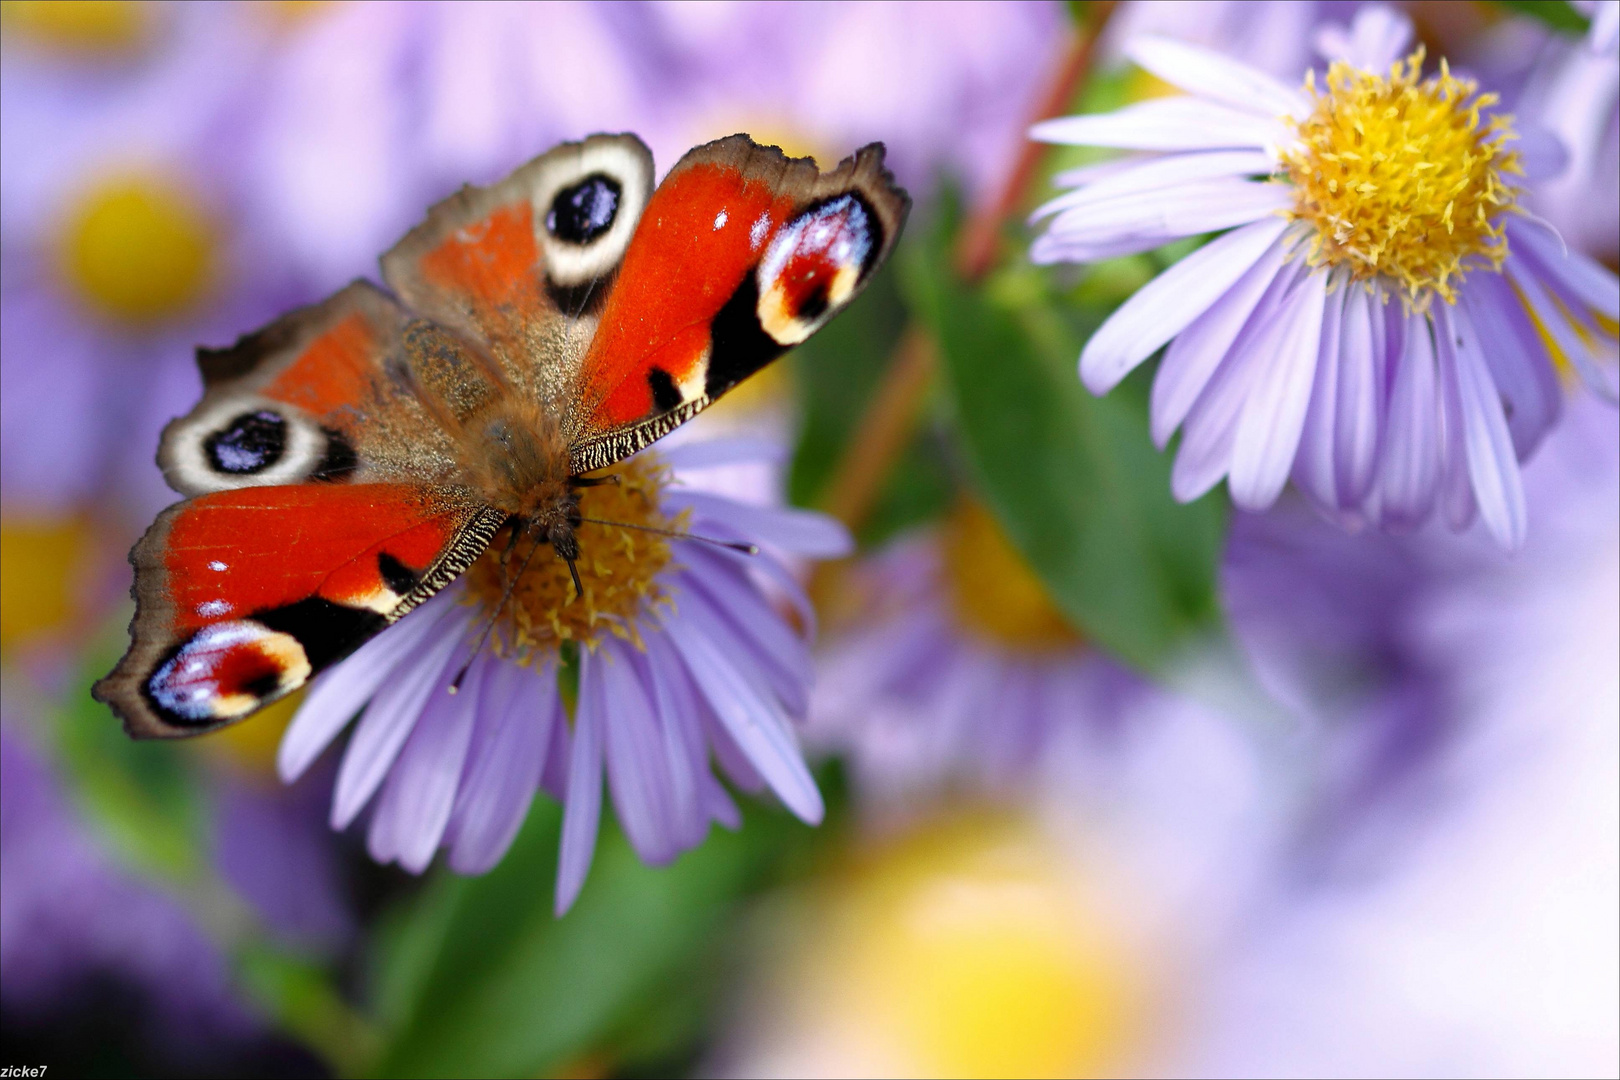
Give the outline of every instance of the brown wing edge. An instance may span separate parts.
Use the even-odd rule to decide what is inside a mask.
[[[212,724],[178,726],[163,719],[148,701],[142,687],[184,641],[165,629],[172,621],[174,610],[164,587],[165,570],[161,559],[172,521],[187,505],[184,501],[166,508],[131,550],[128,558],[135,572],[130,594],[137,607],[128,626],[130,645],[111,673],[94,683],[91,696],[111,709],[131,739],[186,738],[215,731],[250,718],[254,713]],[[482,554],[506,520],[505,512],[483,506],[474,511],[439,558],[427,570],[417,584],[388,615],[379,618],[351,642],[344,656],[415,609],[460,576]],[[260,700],[255,712],[307,684],[307,680]],[[310,678],[342,660],[340,656],[312,670]]]

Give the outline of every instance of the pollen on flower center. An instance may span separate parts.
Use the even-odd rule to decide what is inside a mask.
[[[1074,647],[1081,638],[1050,600],[1044,586],[1009,541],[989,512],[976,502],[964,501],[955,508],[947,525],[943,546],[946,575],[954,612],[965,630],[999,645],[1025,651]]]
[[[580,555],[576,563],[584,593],[577,600],[566,563],[544,543],[536,550],[497,623],[491,641],[496,653],[527,662],[536,650],[551,650],[568,641],[590,646],[605,632],[635,640],[635,615],[645,607],[669,600],[658,575],[672,560],[669,538],[640,530],[582,522],[577,533]],[[681,516],[670,518],[659,511],[660,494],[669,481],[669,471],[654,455],[642,454],[615,470],[620,483],[580,489],[580,516],[680,532],[685,524]],[[529,553],[530,538],[522,533],[508,555],[509,530],[502,530],[466,575],[470,599],[488,613],[500,602],[509,572],[515,574]]]
[[[1399,283],[1413,307],[1423,309],[1436,293],[1450,303],[1459,280],[1471,266],[1500,267],[1507,248],[1500,217],[1514,206],[1518,191],[1505,178],[1522,174],[1517,152],[1506,147],[1513,135],[1510,117],[1481,118],[1480,113],[1498,100],[1495,94],[1476,94],[1476,83],[1453,77],[1443,59],[1438,74],[1420,81],[1421,48],[1382,77],[1335,61],[1320,92],[1308,77],[1305,90],[1315,98],[1315,109],[1299,126],[1299,143],[1282,154],[1287,174],[1298,191],[1293,216],[1315,229],[1306,256],[1310,264],[1346,268],[1358,280],[1381,275]]]

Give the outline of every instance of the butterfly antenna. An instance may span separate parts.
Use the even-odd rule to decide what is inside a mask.
[[[485,624],[476,645],[447,688],[450,694],[458,693],[472,663],[481,652],[488,640],[499,617],[515,590],[516,585],[523,575],[542,541],[538,536],[516,574],[508,576],[504,584],[501,598]],[[513,538],[503,556],[503,568],[506,557],[516,545]]]
[[[760,549],[752,543],[730,541],[696,534],[629,523],[586,517],[580,517],[579,521],[637,530],[662,535],[673,538],[699,541],[726,548],[746,554],[757,555]]]

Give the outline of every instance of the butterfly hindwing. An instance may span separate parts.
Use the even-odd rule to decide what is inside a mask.
[[[185,495],[234,489],[304,483],[361,483],[406,479],[431,481],[449,445],[414,394],[402,350],[408,315],[390,296],[366,282],[356,282],[319,304],[293,311],[225,349],[197,351],[206,392],[197,407],[165,428],[157,460],[171,486]]]
[[[571,429],[575,472],[600,468],[637,451],[701,410],[737,383],[806,338],[854,299],[893,247],[910,204],[883,166],[883,146],[872,143],[823,176],[812,159],[793,159],[738,134],[691,150],[654,191],[628,248],[577,377]]]
[[[132,645],[115,670],[95,687],[95,695],[115,708],[131,734],[145,738],[192,735],[234,722],[297,688],[455,579],[484,550],[505,515],[449,496],[437,489],[407,484],[307,484],[217,491],[165,510],[130,554],[136,573],[137,613],[131,625]]]

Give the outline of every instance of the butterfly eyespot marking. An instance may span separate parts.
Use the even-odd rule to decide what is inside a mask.
[[[204,441],[203,447],[211,467],[218,472],[230,474],[252,474],[264,471],[280,459],[286,447],[286,421],[277,413],[266,409],[239,415],[226,427],[209,435]]]
[[[579,245],[589,244],[610,228],[616,218],[622,190],[619,182],[602,173],[596,173],[558,192],[547,214],[545,224],[548,231],[559,240]]]
[[[343,482],[351,478],[360,465],[354,446],[342,432],[321,426],[298,408],[252,395],[235,395],[201,405],[191,415],[172,422],[164,433],[158,460],[170,486],[183,494],[194,495],[248,486],[275,486],[311,481]]]
[[[876,215],[857,192],[846,192],[811,206],[780,229],[767,248],[756,271],[757,313],[761,328],[777,344],[785,347],[802,343],[851,298],[870,269],[883,245],[882,228]]]
[[[614,271],[625,251],[653,188],[653,165],[649,151],[634,136],[593,136],[539,167],[543,170],[533,181],[533,210],[536,235],[542,250],[548,281],[563,310],[571,313],[602,291],[596,284]]]
[[[255,620],[234,620],[203,627],[175,650],[149,677],[144,685],[149,703],[168,721],[180,727],[208,727],[245,716],[266,702],[304,684],[313,670],[302,644],[293,635],[272,629]]]

